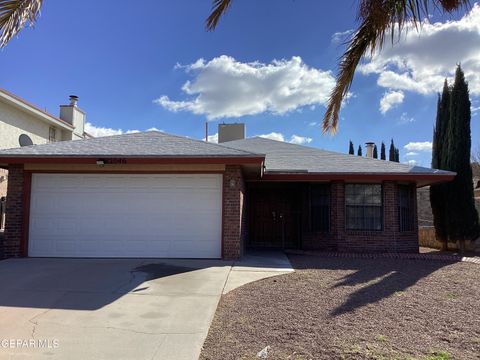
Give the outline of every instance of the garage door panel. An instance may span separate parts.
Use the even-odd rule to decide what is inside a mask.
[[[102,257],[195,257],[216,258],[220,257],[221,239],[221,175],[206,174],[174,175],[161,174],[153,175],[122,175],[104,174],[100,175],[86,174],[34,174],[32,180],[29,246],[29,256]]]

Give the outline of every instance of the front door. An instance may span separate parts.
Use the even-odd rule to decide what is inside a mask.
[[[299,241],[299,203],[300,197],[295,189],[267,189],[249,189],[250,203],[250,223],[249,246],[254,247],[296,248]]]

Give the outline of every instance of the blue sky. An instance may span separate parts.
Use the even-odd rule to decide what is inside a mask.
[[[392,137],[401,151],[401,161],[415,160],[417,164],[429,166],[431,154],[429,150],[435,113],[436,95],[445,77],[451,77],[457,63],[461,62],[469,81],[473,105],[472,142],[475,147],[479,142],[480,124],[480,7],[475,5],[467,17],[431,18],[419,34],[414,30],[409,31],[404,41],[394,46],[387,44],[383,52],[365,60],[356,75],[350,97],[342,109],[339,131],[336,136],[323,135],[320,128],[325,102],[332,85],[338,59],[343,50],[342,41],[355,26],[356,1],[264,0],[236,0],[215,32],[206,32],[203,25],[212,4],[209,0],[182,0],[171,2],[143,0],[129,6],[122,2],[85,0],[81,2],[46,0],[36,27],[24,30],[0,52],[0,86],[55,114],[60,103],[66,103],[69,94],[78,94],[80,107],[86,111],[91,131],[100,134],[112,134],[121,131],[155,128],[168,132],[203,139],[205,120],[209,119],[210,135],[215,135],[218,122],[246,122],[248,136],[263,135],[341,152],[347,152],[349,138],[357,146],[368,141],[389,142]]]

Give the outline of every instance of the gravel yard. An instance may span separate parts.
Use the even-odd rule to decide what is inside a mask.
[[[418,260],[333,258],[301,255],[290,255],[290,261],[297,272],[251,283],[224,295],[220,303],[202,352],[201,359],[255,359],[258,352],[269,346],[267,359],[480,359],[480,266],[476,264]]]

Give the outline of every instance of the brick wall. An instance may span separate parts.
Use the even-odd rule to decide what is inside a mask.
[[[416,201],[414,205],[415,218],[414,231],[404,232],[400,232],[399,227],[398,202],[398,191],[396,182],[386,180],[383,184],[383,192],[384,226],[382,231],[358,231],[346,230],[345,217],[345,186],[343,181],[333,181],[331,184],[331,216],[330,233],[326,239],[325,234],[314,235],[316,234],[304,234],[305,244],[309,249],[332,249],[343,252],[418,252],[418,226],[416,212]],[[412,184],[412,191],[416,191],[415,186]]]
[[[238,258],[242,255],[247,234],[246,227],[246,189],[240,166],[236,165],[227,165],[223,177],[223,257],[227,259]]]
[[[10,165],[9,172],[6,208],[6,213],[4,237],[2,246],[3,248],[3,255],[5,258],[21,256],[21,246],[20,246],[22,234],[23,212],[23,204],[24,176],[23,165]]]

